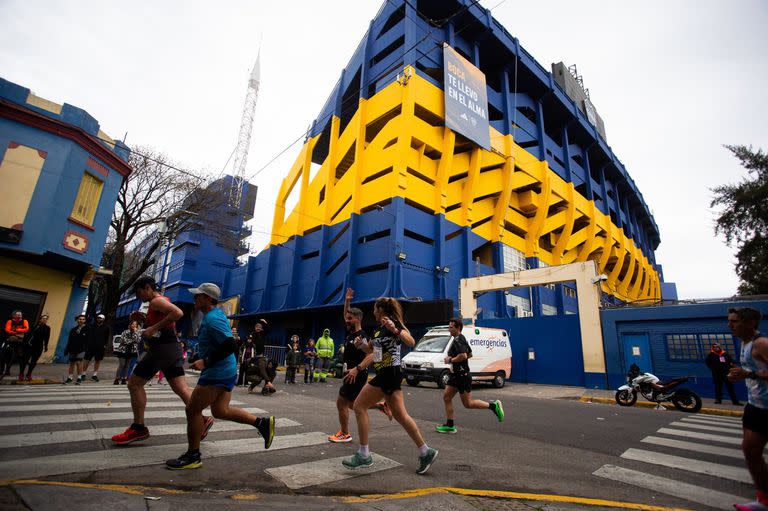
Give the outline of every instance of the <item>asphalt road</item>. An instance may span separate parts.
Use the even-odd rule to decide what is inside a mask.
[[[442,486],[576,496],[694,509],[723,509],[705,506],[718,500],[701,498],[703,488],[747,500],[753,495],[751,485],[740,481],[744,476],[737,443],[740,436],[737,419],[693,417],[679,412],[589,404],[570,399],[535,399],[517,395],[513,388],[476,387],[472,395],[479,399],[501,399],[507,415],[501,424],[489,410],[466,410],[455,398],[457,435],[436,434],[434,427],[444,421],[442,394],[433,384],[404,388],[406,404],[429,444],[441,452],[427,475],[416,476],[417,450],[400,426],[372,410],[371,450],[380,456],[373,468],[353,473],[340,468],[340,459],[353,453],[357,444],[331,444],[324,439],[339,429],[335,404],[340,379],[323,384],[284,386],[279,374],[277,394],[267,397],[236,389],[232,397],[246,407],[260,409],[281,419],[273,449],[263,452],[263,442],[252,428],[228,429],[224,423],[216,424],[202,448],[204,465],[200,470],[166,471],[157,457],[175,457],[183,452],[184,433],[163,434],[163,427],[183,428],[183,418],[150,418],[147,422],[154,436],[147,441],[118,449],[109,444],[107,429],[130,424],[130,408],[125,407],[126,388],[93,383],[79,387],[41,386],[29,389],[28,399],[0,391],[0,409],[5,420],[0,429],[0,472],[5,480],[15,473],[20,477],[93,483],[137,484],[204,491],[251,493],[255,492],[321,495],[358,495]],[[156,386],[150,390],[149,409],[160,413],[180,407],[171,393]],[[678,431],[706,435],[695,442],[717,447],[711,454],[690,446],[682,448],[675,441],[691,441]],[[667,492],[645,489],[657,477],[680,486]],[[67,432],[96,430],[95,438],[72,438],[56,443]],[[119,419],[107,421],[88,408],[98,404]],[[63,418],[57,424],[33,422],[52,413]],[[664,438],[661,446],[642,441],[647,437]],[[73,409],[55,407],[67,405],[70,396],[77,397]],[[721,441],[706,440],[708,434],[721,435]],[[620,479],[637,476],[637,480],[628,485]],[[357,437],[355,421],[351,418],[352,434]],[[698,493],[700,502],[690,501]],[[16,408],[31,405],[33,410]]]

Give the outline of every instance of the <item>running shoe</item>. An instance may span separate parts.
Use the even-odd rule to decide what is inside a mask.
[[[132,427],[128,427],[123,433],[115,435],[111,438],[112,442],[118,445],[125,445],[130,443],[147,439],[150,436],[148,428],[145,427],[143,430],[135,429]]]
[[[75,380],[75,385],[79,385],[81,384],[81,380],[79,378]]]
[[[21,372],[18,377],[18,381],[21,382],[25,381],[24,380],[24,376]]]
[[[768,511],[768,505],[764,504],[757,500],[754,501],[740,504],[734,504],[734,508],[738,511]]]
[[[445,424],[446,425],[440,425],[435,428],[438,433],[449,434],[454,434],[458,431],[456,427]]]
[[[259,418],[257,428],[259,432],[264,439],[264,448],[269,449],[272,443],[274,437],[275,427],[275,420],[274,416],[270,416],[267,418]]]
[[[113,385],[119,385],[120,382],[119,379],[115,379],[113,383]]]
[[[438,454],[438,450],[429,447],[427,453],[423,456],[419,456],[419,467],[416,473],[422,475],[426,473],[429,469],[436,458]]]
[[[355,470],[359,468],[373,466],[373,460],[371,454],[367,457],[363,457],[359,452],[355,452],[353,456],[347,459],[342,460],[342,465],[347,468],[351,470]]]
[[[201,457],[199,452],[193,454],[188,452],[175,459],[170,459],[165,462],[167,468],[171,470],[195,469],[201,467],[202,465]]]
[[[493,411],[497,418],[499,422],[503,422],[505,416],[502,404],[500,400],[496,400],[491,402],[494,406]]]
[[[336,443],[346,443],[351,441],[352,439],[351,435],[342,431],[338,431],[335,435],[328,436],[329,441]]]
[[[391,411],[391,410],[386,402],[383,401],[376,404],[377,408],[383,413],[387,416],[387,417],[391,422],[393,419],[393,415]]]
[[[30,374],[27,374],[25,378],[25,381],[30,382],[31,382],[32,378]]]
[[[99,380],[98,376],[96,375],[92,375],[91,380],[95,382],[98,382]]]
[[[201,435],[201,441],[206,438],[208,434],[214,423],[214,418],[209,416],[204,416],[203,421],[204,419],[204,426],[203,431]]]
[[[73,382],[73,379],[68,377],[63,384],[65,385],[70,384]]]

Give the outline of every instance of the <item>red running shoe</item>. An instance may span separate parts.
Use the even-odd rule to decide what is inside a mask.
[[[214,423],[214,417],[204,416],[204,427],[203,431],[201,435],[201,440],[205,439],[208,434]]]
[[[147,439],[150,436],[148,428],[145,427],[143,430],[134,429],[133,427],[128,427],[123,433],[115,435],[111,439],[115,444],[120,445],[125,445],[130,443]]]

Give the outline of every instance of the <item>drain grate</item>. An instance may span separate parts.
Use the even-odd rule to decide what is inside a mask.
[[[457,471],[464,472],[468,472],[472,470],[471,465],[457,464],[454,470]]]

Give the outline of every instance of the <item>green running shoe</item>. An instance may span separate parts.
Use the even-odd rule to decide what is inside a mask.
[[[355,452],[353,456],[347,459],[342,460],[343,466],[351,470],[353,470],[364,467],[368,467],[373,465],[373,460],[371,454],[367,457],[363,457],[359,452]]]
[[[457,433],[457,428],[454,426],[442,425],[440,425],[435,428],[438,433],[449,434],[453,434]]]
[[[426,473],[436,458],[438,454],[438,450],[429,447],[427,453],[423,456],[419,456],[419,467],[416,473],[422,475]]]
[[[502,404],[500,400],[496,400],[491,402],[494,406],[493,411],[497,418],[499,422],[503,421],[505,416]]]
[[[201,457],[199,452],[193,454],[192,453],[187,452],[175,459],[166,460],[166,468],[173,470],[193,469],[200,468],[202,465]]]

